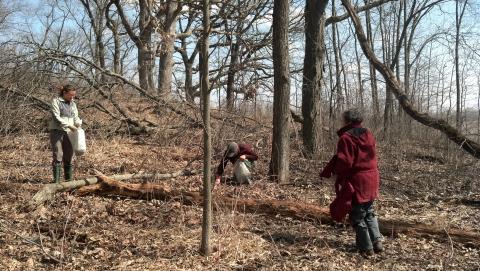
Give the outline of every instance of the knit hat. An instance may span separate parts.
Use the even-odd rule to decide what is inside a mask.
[[[230,142],[227,147],[227,149],[226,156],[230,158],[231,158],[237,155],[239,149],[238,144],[234,142]]]

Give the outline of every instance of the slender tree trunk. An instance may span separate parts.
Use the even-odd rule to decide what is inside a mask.
[[[211,161],[211,140],[210,117],[210,100],[209,77],[209,57],[208,53],[209,45],[210,9],[210,5],[209,0],[204,0],[203,5],[203,31],[200,61],[201,73],[200,75],[201,79],[202,105],[204,129],[203,132],[204,149],[203,166],[203,210],[202,235],[200,249],[201,254],[208,257],[211,253],[210,242],[212,223],[212,204],[211,171],[210,167]]]
[[[209,0],[204,0],[203,5],[203,30],[200,60],[200,86],[202,94],[203,133],[203,211],[202,234],[202,240],[200,246],[200,252],[205,256],[209,256],[211,252],[210,245],[210,237],[212,230],[212,178],[210,163],[211,165],[212,150],[210,122],[210,86],[208,78],[208,54],[209,42],[208,38],[210,30],[210,5]]]
[[[480,110],[478,111],[477,120],[477,141],[480,141]],[[478,75],[477,80],[478,95],[477,98],[477,108],[480,108],[480,75],[479,77]]]
[[[237,71],[237,69],[239,54],[240,47],[237,41],[232,41],[232,43],[230,47],[230,53],[231,57],[227,75],[226,97],[227,103],[227,110],[231,112],[234,108],[235,94],[235,75]]]
[[[408,97],[410,94],[410,72],[411,74],[410,67],[410,51],[411,47],[410,46],[409,39],[405,38],[404,41],[404,82],[405,92]],[[406,24],[407,16],[407,1],[403,0],[402,2],[404,6],[403,13],[403,23]],[[407,33],[404,35],[407,36]],[[413,28],[411,31],[413,32]]]
[[[273,17],[273,49],[274,81],[273,126],[272,153],[270,167],[270,174],[272,178],[280,183],[287,183],[289,180],[289,138],[290,98],[289,56],[288,36],[289,16],[289,0],[274,0]]]
[[[428,64],[427,81],[427,107],[426,112],[429,113],[430,113],[430,107],[431,89],[430,82],[431,70],[432,52],[432,43],[430,46],[429,56],[428,60]]]
[[[118,27],[116,24],[115,26],[109,27],[112,33],[114,45],[113,60],[113,71],[114,73],[122,75],[121,69],[120,58],[121,51],[120,36],[118,32]]]
[[[456,0],[456,22],[455,51],[455,56],[454,63],[455,61],[456,89],[456,126],[457,130],[461,130],[462,125],[461,118],[461,94],[462,90],[460,84],[460,80],[461,80],[460,76],[459,63],[459,53],[460,33],[462,20],[467,2],[469,0],[464,0],[463,6],[460,8],[460,0]]]
[[[355,35],[355,31],[351,28],[351,24],[350,28],[354,37],[354,41],[355,53],[357,68],[357,73],[358,87],[357,85],[358,90],[358,94],[360,102],[360,106],[363,112],[365,106],[364,101],[364,96],[363,98],[364,92],[364,88],[362,80],[362,69],[360,56],[358,52],[358,44],[357,46],[358,41]]]
[[[181,54],[184,65],[185,71],[185,92],[186,100],[189,102],[193,103],[195,98],[195,91],[193,87],[193,64],[195,60],[196,56],[198,52],[198,46],[196,46],[190,57],[188,56],[187,49],[187,42],[185,38],[181,38],[181,48],[183,48],[179,51]]]
[[[319,150],[319,142],[321,122],[321,95],[323,84],[323,73],[325,58],[325,24],[326,16],[325,11],[328,1],[314,0],[307,0],[305,8],[305,51],[303,75],[302,90],[302,112],[303,120],[302,135],[304,147],[304,152],[307,157],[314,155]]]
[[[193,64],[189,62],[188,62],[184,64],[185,68],[185,85],[186,97],[187,101],[192,102],[193,104],[195,96],[193,92],[194,92],[193,85]]]
[[[391,54],[391,46],[390,37],[385,25],[385,19],[383,15],[383,8],[380,6],[379,11],[380,29],[382,40],[383,62],[390,66]],[[386,133],[389,129],[392,119],[393,101],[393,97],[392,92],[390,86],[386,83],[386,89],[384,111],[383,118],[384,116],[383,123],[384,130]]]
[[[95,43],[93,55],[94,60],[95,64],[105,70],[105,45],[103,41],[103,31],[105,28],[105,13],[106,6],[104,2],[93,1],[87,0],[80,0],[89,19],[91,28],[93,30]],[[97,80],[103,81],[105,75],[100,72],[95,71],[95,76]]]
[[[336,110],[337,114],[343,110],[344,102],[344,97],[342,93],[343,93],[341,76],[340,57],[337,38],[337,32],[336,23],[332,23],[332,41],[334,53],[335,69],[335,81],[337,100],[337,105]],[[335,9],[335,0],[332,0],[332,16],[336,16]]]
[[[162,37],[162,44],[159,55],[159,63],[158,86],[158,95],[167,98],[171,95],[171,91],[173,71],[173,67],[174,61],[173,62],[174,44],[176,36],[176,25],[178,17],[179,12],[181,7],[177,1],[171,1],[166,4],[167,7],[164,30],[164,37]]]
[[[373,123],[377,123],[377,121],[380,117],[380,108],[378,95],[378,91],[375,67],[371,64],[369,64],[370,81],[371,89],[372,102],[373,116]],[[374,52],[375,48],[374,50],[374,44],[372,30],[371,19],[370,14],[370,10],[366,10],[366,17],[365,15],[366,20],[367,38],[370,46]],[[365,0],[365,4],[369,4],[372,0]]]
[[[330,128],[334,128],[334,122],[336,114],[335,113],[335,98],[334,100],[335,94],[335,90],[333,76],[333,70],[331,60],[328,53],[327,55],[326,53],[327,68],[328,66],[329,76],[330,80],[329,81],[330,92],[329,101],[329,116]]]

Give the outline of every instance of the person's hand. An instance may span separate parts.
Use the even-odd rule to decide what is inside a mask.
[[[81,127],[81,123],[76,123],[73,125],[77,128],[80,128]]]
[[[246,155],[242,155],[238,158],[243,161],[244,160],[246,160]]]
[[[69,125],[68,128],[72,131],[76,131],[77,129],[77,127],[73,125]]]

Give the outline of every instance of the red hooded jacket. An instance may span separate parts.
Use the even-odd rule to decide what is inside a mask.
[[[378,197],[380,179],[377,165],[376,144],[374,137],[368,129],[362,127],[359,122],[354,124],[350,124],[340,129],[337,133],[340,137],[337,146],[337,150],[336,154],[325,167],[319,176],[329,178],[334,174],[338,175],[335,184],[336,197],[330,206],[331,216],[336,220],[341,222],[351,210],[352,201],[355,203],[364,203],[372,201]]]

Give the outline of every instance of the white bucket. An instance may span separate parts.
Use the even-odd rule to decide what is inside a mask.
[[[82,128],[78,128],[78,129],[74,131],[70,130],[68,134],[69,139],[72,145],[72,147],[76,155],[79,156],[83,155],[86,151],[86,143],[85,132]]]

